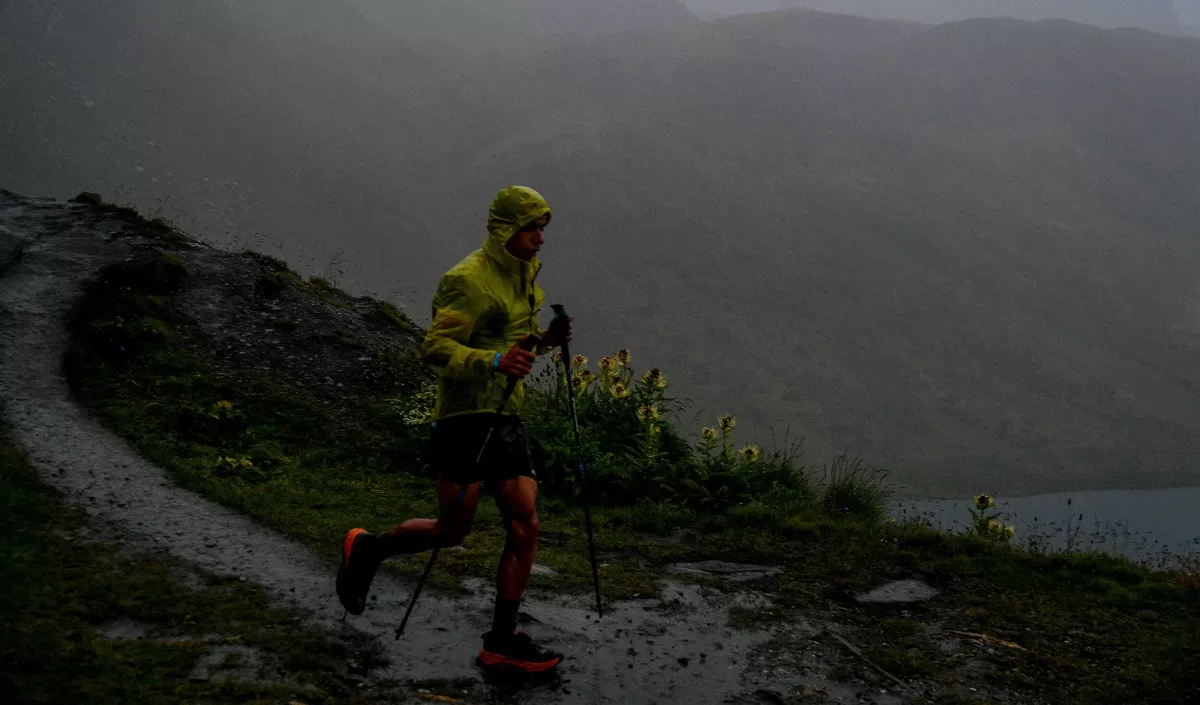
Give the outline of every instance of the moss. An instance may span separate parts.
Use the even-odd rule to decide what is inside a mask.
[[[382,300],[373,300],[375,313],[384,320],[393,324],[404,331],[411,332],[418,332],[419,330],[409,317],[395,305],[390,302]]]
[[[271,273],[291,273],[294,277],[295,273],[291,271],[287,263],[283,260],[277,257],[263,253],[248,249],[243,249],[240,254],[253,260],[263,266]]]
[[[69,201],[90,206],[97,212],[132,225],[139,230],[140,234],[157,239],[167,245],[178,247],[195,245],[195,241],[187,236],[170,222],[162,217],[148,219],[133,208],[105,202],[100,195],[90,192],[81,192]]]
[[[254,289],[256,298],[277,298],[289,287],[295,287],[302,284],[302,280],[295,273],[288,270],[281,270],[268,273],[256,279]]]

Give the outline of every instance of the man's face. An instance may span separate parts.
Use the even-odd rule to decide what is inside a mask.
[[[538,254],[544,242],[543,231],[549,220],[543,217],[515,233],[505,245],[508,252],[519,259],[528,261]]]

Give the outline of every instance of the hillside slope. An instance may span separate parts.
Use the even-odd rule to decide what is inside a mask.
[[[580,316],[580,347],[591,354],[629,345],[646,361],[674,361],[684,392],[708,412],[732,411],[757,435],[790,427],[820,460],[845,447],[891,469],[906,493],[960,495],[999,484],[1010,494],[1058,489],[1169,486],[1200,481],[1200,296],[1192,274],[1200,264],[1194,204],[1200,199],[1200,43],[1133,30],[1105,31],[1061,21],[974,20],[935,27],[796,11],[665,29],[591,37],[547,38],[472,56],[380,39],[339,45],[340,29],[284,45],[243,28],[227,53],[228,24],[198,35],[185,25],[110,23],[106,41],[94,42],[77,16],[31,24],[0,52],[29,71],[4,72],[0,118],[17,139],[0,142],[1,178],[24,189],[67,195],[81,189],[134,191],[151,208],[160,193],[184,225],[218,239],[268,242],[303,269],[345,273],[349,287],[378,291],[404,302],[420,323],[438,273],[479,244],[486,202],[504,183],[525,182],[544,191],[557,212],[540,282]]]

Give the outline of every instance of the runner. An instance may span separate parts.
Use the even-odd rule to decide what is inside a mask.
[[[552,330],[538,331],[536,321],[545,296],[534,281],[541,266],[537,258],[552,213],[544,199],[533,189],[515,186],[502,190],[491,203],[485,244],[443,275],[433,302],[433,319],[422,346],[423,358],[439,375],[431,442],[439,505],[438,519],[409,519],[387,534],[375,535],[357,527],[346,533],[336,585],[339,599],[348,612],[357,615],[364,611],[370,584],[381,562],[392,556],[459,545],[470,530],[482,483],[491,491],[505,521],[507,537],[497,576],[497,593],[492,629],[484,636],[478,662],[486,666],[512,666],[531,673],[554,668],[564,656],[537,645],[516,629],[518,611],[534,560],[539,526],[537,512],[538,484],[520,414],[524,386],[519,383],[502,413],[496,413],[510,377],[520,379],[530,372],[536,357],[563,343]],[[532,351],[521,348],[533,334],[541,339]],[[493,434],[482,457],[475,461],[489,431]]]

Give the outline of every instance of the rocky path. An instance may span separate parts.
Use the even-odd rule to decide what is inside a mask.
[[[391,637],[412,587],[382,574],[376,584],[377,599],[365,615],[341,623],[342,612],[332,592],[335,555],[320,556],[246,518],[180,487],[161,469],[139,457],[123,440],[110,433],[76,403],[61,367],[68,339],[60,320],[85,285],[103,266],[122,259],[147,240],[117,236],[131,226],[95,212],[90,206],[27,199],[0,191],[0,394],[4,422],[42,477],[92,514],[120,527],[132,540],[153,546],[214,573],[235,576],[267,586],[284,602],[310,615],[315,623],[333,629],[355,628],[378,638],[392,664],[385,676],[406,679],[460,680],[486,691],[472,659],[490,619],[491,590],[484,587],[466,598],[425,593],[403,640],[396,642]],[[541,595],[529,599],[525,610],[538,621],[527,625],[528,632],[569,653],[559,682],[526,690],[522,702],[601,703],[684,703],[765,702],[753,693],[769,681],[782,686],[790,674],[747,664],[772,634],[731,630],[727,625],[731,597],[712,600],[693,586],[669,583],[661,603],[617,603],[599,624],[582,600]],[[873,696],[868,702],[900,702],[889,697]]]

